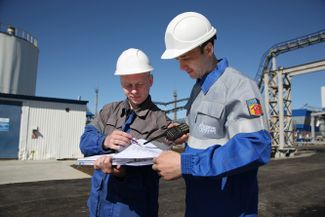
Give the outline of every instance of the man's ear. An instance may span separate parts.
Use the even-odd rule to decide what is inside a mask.
[[[206,51],[208,55],[211,56],[213,55],[214,51],[214,46],[210,41],[205,47],[205,53]]]
[[[153,84],[153,75],[151,73],[149,76],[149,80],[150,88]]]

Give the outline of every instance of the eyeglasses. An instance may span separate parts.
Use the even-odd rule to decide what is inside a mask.
[[[140,89],[144,87],[146,87],[144,86],[148,83],[146,82],[140,82],[132,84],[133,83],[124,83],[122,82],[121,84],[123,88],[130,90],[135,89]]]

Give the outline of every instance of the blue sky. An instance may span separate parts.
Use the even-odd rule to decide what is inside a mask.
[[[275,44],[325,29],[325,0],[236,0],[219,1],[215,0],[166,0],[162,1],[128,0],[111,1],[105,0],[27,0],[0,0],[0,22],[11,25],[29,32],[37,38],[40,52],[39,58],[36,95],[40,96],[71,99],[81,98],[89,101],[88,106],[91,111],[95,111],[95,89],[99,87],[99,108],[108,102],[120,100],[124,98],[119,82],[119,78],[114,75],[116,61],[121,52],[131,47],[138,48],[147,53],[155,70],[153,72],[155,81],[151,91],[153,100],[165,102],[173,100],[173,91],[177,90],[178,98],[187,98],[194,82],[186,73],[180,71],[176,60],[161,60],[160,57],[164,50],[164,34],[169,21],[179,13],[189,11],[194,11],[204,14],[218,30],[215,52],[218,58],[227,57],[230,64],[252,78],[256,75],[262,56],[269,48]],[[293,108],[299,108],[307,103],[311,106],[321,107],[321,97],[320,92],[321,86],[325,86],[325,71],[295,77],[292,82],[292,90]],[[313,61],[325,59],[325,43],[315,45],[282,55],[277,58],[278,66],[288,67]]]

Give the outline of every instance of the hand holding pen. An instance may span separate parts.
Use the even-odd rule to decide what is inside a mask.
[[[125,132],[118,130],[114,130],[110,135],[106,136],[106,137],[103,144],[103,149],[105,150],[110,149],[114,150],[119,151],[123,149],[129,145],[132,139],[132,135],[129,134]]]

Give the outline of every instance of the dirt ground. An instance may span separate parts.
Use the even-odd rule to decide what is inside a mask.
[[[259,174],[260,195],[259,202],[259,217],[325,217],[325,152],[322,150],[309,157],[304,157],[281,160],[273,160],[267,166],[261,167]],[[48,181],[14,184],[0,185],[0,217],[56,217],[60,216],[75,217],[84,217],[88,216],[88,212],[86,202],[90,186],[90,178],[82,179],[55,181]],[[185,188],[183,180],[179,180],[168,182],[161,180],[160,196],[159,200],[160,204],[159,217],[180,217],[184,215],[184,198]],[[78,169],[89,173],[93,169],[85,167],[79,167]]]

